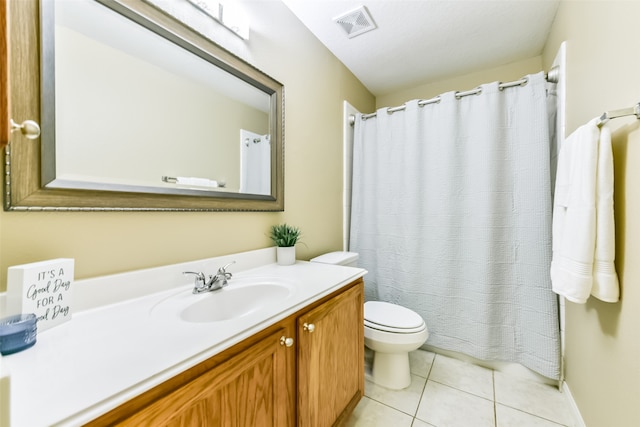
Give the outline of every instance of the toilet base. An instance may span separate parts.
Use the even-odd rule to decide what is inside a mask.
[[[373,382],[387,388],[397,390],[403,389],[409,386],[411,382],[409,358],[408,353],[384,353],[375,351],[374,355],[372,375]]]

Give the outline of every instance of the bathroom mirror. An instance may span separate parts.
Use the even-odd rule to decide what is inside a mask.
[[[22,100],[16,101],[37,116],[42,129],[40,138],[30,142],[15,133],[6,152],[5,205],[6,210],[62,209],[67,210],[231,210],[283,211],[283,86],[279,83],[145,1],[116,0],[27,0],[10,3],[12,24],[11,45],[23,42],[27,58],[11,59],[11,86],[28,87],[38,78],[40,91],[31,89],[37,109]],[[33,75],[32,68],[40,69],[39,75]]]

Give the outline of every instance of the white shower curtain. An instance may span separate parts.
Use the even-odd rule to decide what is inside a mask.
[[[269,135],[260,135],[244,129],[240,129],[240,187],[239,191],[243,193],[258,194],[271,195],[271,148]]]
[[[559,333],[557,300],[551,290],[549,271],[551,255],[551,159],[544,74],[529,75],[527,85],[499,90],[497,83],[483,85],[481,94],[456,98],[454,92],[443,94],[439,103],[419,107],[417,101],[408,102],[404,111],[390,114],[384,109],[377,111],[377,117],[365,120],[359,114],[355,127],[351,240],[350,249],[360,254],[360,264],[370,272],[365,279],[366,299],[388,301],[411,308],[424,318],[431,333],[427,345],[464,353],[479,359],[517,362],[549,378],[559,379]]]

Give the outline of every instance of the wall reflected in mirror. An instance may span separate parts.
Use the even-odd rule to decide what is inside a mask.
[[[73,188],[118,191],[172,192],[178,188],[198,192],[223,192],[271,195],[272,138],[271,133],[271,95],[219,68],[208,61],[93,0],[58,0],[49,4],[54,10],[54,59],[53,64],[55,102],[43,106],[43,116],[51,118],[50,126],[56,131],[43,139],[49,150],[54,146],[55,160],[44,169],[43,184],[48,188]]]

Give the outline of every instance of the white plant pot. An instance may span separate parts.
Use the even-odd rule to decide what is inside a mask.
[[[291,265],[295,264],[296,251],[295,245],[290,247],[277,247],[277,265]]]

